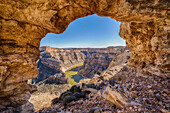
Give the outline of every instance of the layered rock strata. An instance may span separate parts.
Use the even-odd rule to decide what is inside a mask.
[[[110,63],[107,69],[102,72],[100,76],[102,76],[107,80],[114,76],[116,73],[120,72],[123,67],[128,64],[128,60],[130,59],[131,54],[128,48],[127,47],[123,47],[125,48],[121,48],[118,52],[117,51],[116,58],[113,59]]]
[[[87,52],[87,57],[85,59],[84,64],[81,68],[78,73],[83,76],[88,78],[92,78],[96,75],[94,74],[102,75],[102,73],[108,69],[110,65],[111,67],[119,65],[123,63],[127,63],[127,56],[130,56],[130,52],[127,51],[129,51],[127,47],[123,46],[119,46],[121,47],[111,47],[103,49],[92,49]]]
[[[61,67],[62,67],[61,71],[64,71],[72,66],[83,62],[85,58],[85,56],[80,50],[68,49],[53,48],[49,47],[40,47],[40,50],[41,58],[52,58],[57,61],[59,62],[60,66]]]
[[[85,56],[85,55],[78,50],[66,49],[62,49],[47,47],[40,47],[40,52],[41,56],[37,64],[38,64],[37,69],[38,67],[39,74],[36,79],[31,80],[35,83],[39,83],[37,82],[43,81],[43,83],[47,83],[62,84],[68,83],[68,81],[66,77],[65,76],[65,70],[72,66],[73,66],[80,63],[84,62]]]
[[[107,69],[110,63],[115,56],[115,54],[103,53],[98,53],[94,52],[96,53],[91,53],[91,55],[88,55],[85,60],[84,63],[84,64],[79,71],[78,74],[83,75],[85,77],[89,78],[93,78],[95,74],[99,74],[103,71]]]
[[[143,73],[149,75],[153,74],[158,76],[162,76],[166,77],[170,75],[170,70],[169,66],[170,62],[169,58],[170,50],[170,40],[169,36],[170,32],[169,6],[169,1],[165,0],[139,0],[114,0],[116,1],[108,0],[80,0],[82,1],[68,0],[57,1],[49,0],[35,0],[29,1],[25,0],[19,1],[8,0],[4,1],[0,1],[0,62],[0,68],[1,72],[0,77],[0,110],[10,110],[7,108],[14,110],[22,105],[27,103],[31,90],[30,86],[26,84],[27,80],[30,79],[35,78],[38,73],[36,66],[36,62],[40,55],[39,52],[39,44],[41,39],[49,32],[58,33],[62,33],[67,27],[69,23],[78,18],[93,14],[97,14],[100,16],[108,16],[118,21],[122,22],[120,28],[120,36],[126,40],[127,45],[132,53],[131,57],[130,66],[131,66],[137,69],[139,73]]]
[[[14,111],[15,112],[19,112],[21,108],[19,107],[22,105],[27,104],[28,100],[29,99],[32,92],[32,86],[27,84],[27,80],[34,78],[38,75],[37,67],[36,62],[39,58],[40,53],[38,47],[39,47],[41,38],[44,37],[47,32],[47,30],[39,26],[37,26],[23,22],[15,21],[17,20],[3,19],[1,17],[0,22],[0,27],[1,25],[0,34],[0,64],[0,68],[1,72],[0,77],[0,111],[5,110],[6,110],[6,112]]]

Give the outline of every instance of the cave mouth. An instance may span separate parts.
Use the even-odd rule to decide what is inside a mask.
[[[40,101],[44,101],[48,100],[48,101],[43,103],[49,103],[49,99],[50,100],[55,98],[59,94],[56,92],[61,92],[61,87],[65,89],[69,88],[68,84],[72,85],[76,85],[80,80],[85,79],[84,76],[91,79],[95,74],[100,75],[101,72],[106,70],[118,51],[123,47],[126,46],[125,40],[120,37],[119,34],[120,25],[121,23],[109,17],[101,17],[95,14],[91,15],[77,19],[70,23],[65,31],[61,34],[47,33],[45,37],[41,40],[40,47],[40,52],[41,56],[37,63],[37,67],[39,72],[38,78],[33,79],[32,84],[36,84],[38,88],[37,92],[33,93],[29,101],[34,104],[36,111],[41,109],[44,107],[49,107],[49,104],[43,104],[42,102],[40,106]],[[91,55],[89,58],[92,58],[92,55],[97,55],[95,56],[96,60],[103,59],[101,62],[108,62],[105,66],[101,63],[95,64],[97,69],[94,72],[93,69],[88,72],[88,76],[85,76],[85,72],[88,70],[83,70],[83,68],[87,68],[83,65],[79,65],[86,60],[85,59],[89,60],[87,57],[87,51]],[[74,53],[86,56],[79,61],[78,62],[77,58],[73,59],[69,59],[70,52],[66,53],[67,57],[62,55],[65,51],[54,50],[55,48],[60,49],[64,49],[69,50],[74,49],[82,51],[80,52]],[[57,78],[57,79],[52,76],[58,76],[62,78],[64,74],[67,79],[68,77],[68,83],[62,79]],[[62,65],[62,73],[59,69],[55,69],[57,65]],[[41,96],[46,97],[47,93],[49,93],[46,99],[41,98]],[[53,60],[59,60],[60,64],[59,64]],[[77,73],[81,70],[81,73],[83,76]],[[91,69],[96,67],[91,65]],[[113,50],[112,47],[116,47]],[[54,66],[48,66],[52,64]],[[80,68],[75,71],[76,68]],[[70,73],[74,73],[71,76]]]

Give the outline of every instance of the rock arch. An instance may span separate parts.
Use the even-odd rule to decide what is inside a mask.
[[[93,14],[96,14],[100,16],[108,16],[121,22],[120,32],[120,36],[125,39],[130,50],[132,55],[129,65],[137,69],[140,73],[144,73],[148,75],[156,75],[165,77],[170,75],[169,66],[170,40],[170,20],[168,15],[169,13],[169,4],[168,0],[121,0],[30,0],[32,1],[24,0],[19,0],[15,1],[11,0],[7,0],[3,1],[0,1],[0,71],[0,111],[9,109],[14,110],[22,109],[21,104],[22,106],[29,105],[28,101],[30,94],[34,88],[26,83],[27,80],[35,77],[38,73],[36,67],[36,61],[39,57],[39,52],[40,40],[49,32],[58,33],[62,33],[67,27],[69,23],[78,18]]]

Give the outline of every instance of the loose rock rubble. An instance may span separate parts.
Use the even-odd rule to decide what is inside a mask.
[[[160,77],[156,76],[149,76],[139,75],[135,70],[128,68],[130,67],[125,66],[122,70],[113,77],[112,80],[116,80],[116,79],[120,78],[121,80],[119,81],[117,80],[118,84],[124,87],[128,92],[126,95],[130,98],[139,103],[142,104],[142,107],[131,107],[128,109],[132,109],[131,111],[145,112],[144,111],[151,113],[168,113],[169,110],[170,112],[170,95],[169,97],[170,91],[170,84],[169,86],[170,81],[169,78]],[[129,112],[125,108],[123,112]],[[165,112],[166,111],[168,112]]]
[[[61,103],[58,104],[48,108],[44,108],[44,109],[37,112],[38,113],[56,112],[65,112],[70,113],[68,112],[73,113],[86,113],[90,111],[93,107],[98,107],[102,108],[102,111],[104,111],[108,113],[110,112],[111,113],[115,111],[116,110],[112,109],[112,106],[109,101],[100,96],[99,96],[95,94],[91,93],[90,95],[89,93],[89,99],[83,100],[79,100],[75,102],[73,101],[70,103],[65,107],[61,105]],[[115,107],[114,105],[113,107]]]
[[[126,106],[126,105],[120,108],[113,102],[106,97],[103,96],[93,92],[88,95],[88,98],[77,100],[79,101],[73,101],[64,106],[60,103],[59,103],[48,108],[44,108],[44,109],[39,111],[38,113],[55,112],[59,112],[82,113],[86,113],[90,111],[93,111],[94,108],[98,107],[102,108],[99,111],[102,109],[102,112],[107,113],[169,113],[170,107],[169,87],[167,84],[169,83],[169,79],[161,77],[155,76],[149,76],[146,80],[145,76],[140,76],[136,74],[138,74],[135,70],[131,69],[129,69],[126,65],[123,69],[108,81],[104,81],[109,83],[114,90],[119,91],[131,102],[131,105]],[[129,72],[127,70],[128,68]],[[121,100],[116,100],[119,101]]]

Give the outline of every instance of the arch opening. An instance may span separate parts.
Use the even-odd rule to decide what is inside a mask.
[[[119,35],[120,23],[115,20],[108,17],[102,17],[95,15],[92,15],[77,19],[70,23],[65,31],[61,34],[57,34],[49,33],[41,40],[40,47],[40,52],[41,56],[37,63],[38,67],[39,74],[36,79],[29,80],[29,83],[37,85],[38,91],[32,94],[31,99],[30,97],[30,102],[34,104],[36,111],[41,109],[45,107],[49,107],[52,99],[56,98],[57,96],[70,87],[69,85],[75,85],[79,83],[79,82],[88,81],[96,75],[104,76],[105,79],[108,79],[112,76],[107,74],[101,74],[110,66],[111,62],[114,62],[116,67],[114,74],[121,70],[127,63],[127,59],[130,55],[128,48],[126,46],[125,41]],[[122,54],[123,58],[119,58]],[[65,89],[65,90],[61,90],[61,87]],[[40,102],[43,101],[43,103]]]
[[[109,17],[101,17],[95,14],[84,17],[80,18],[79,18],[70,23],[65,31],[61,34],[48,33],[41,41],[40,47],[41,46],[48,46],[56,48],[99,48],[111,46],[126,46],[125,41],[125,40],[120,37],[119,34],[120,25],[121,23]]]

